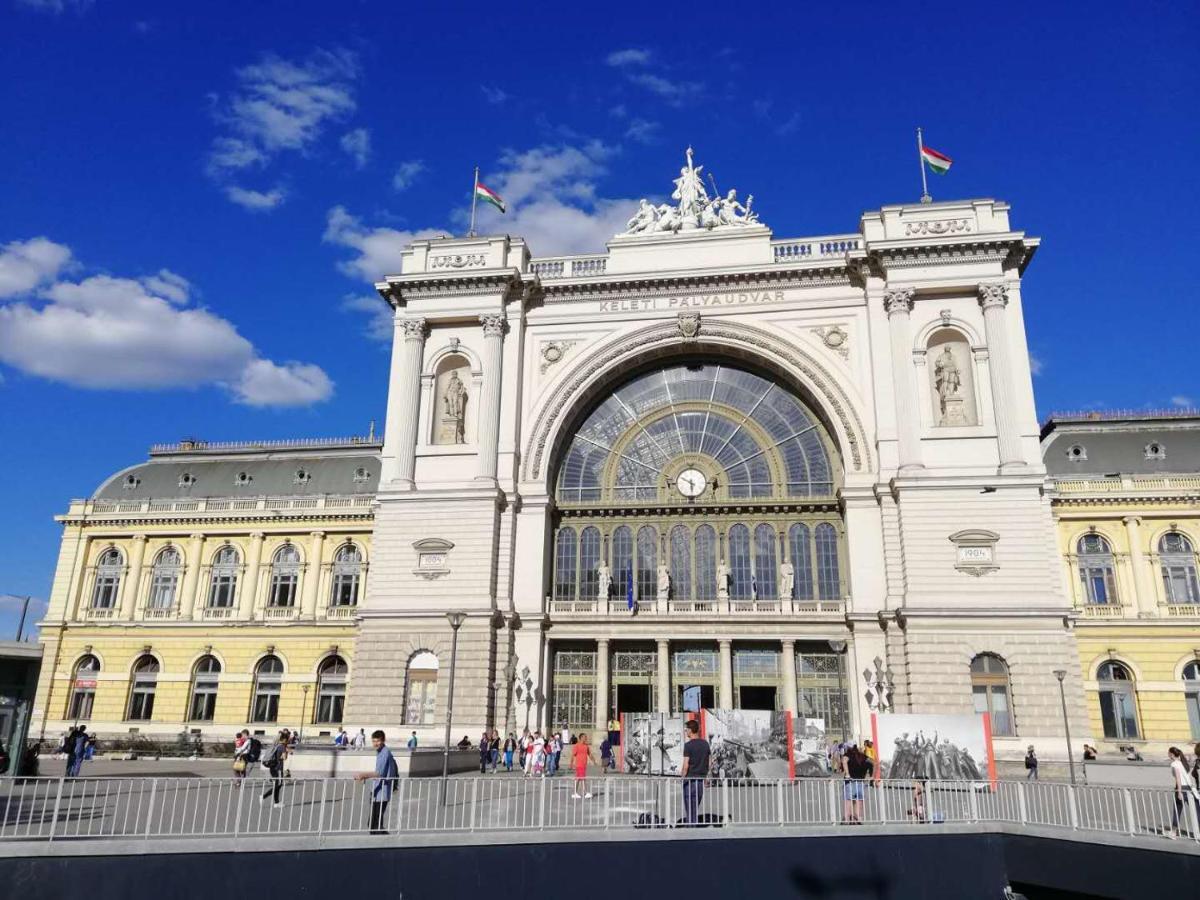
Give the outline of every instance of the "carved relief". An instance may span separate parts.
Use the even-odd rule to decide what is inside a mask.
[[[678,316],[678,325],[680,333],[684,340],[694,340],[699,332],[700,328],[700,317],[699,313],[680,313]]]
[[[561,361],[568,351],[579,342],[578,341],[553,341],[542,344],[540,354],[542,361],[540,365],[540,371],[543,375],[548,369]]]
[[[970,219],[958,219],[907,223],[905,230],[905,235],[937,235],[972,232]]]
[[[826,347],[838,353],[844,359],[849,358],[849,349],[848,344],[849,334],[838,325],[812,328],[811,331],[819,336]]]

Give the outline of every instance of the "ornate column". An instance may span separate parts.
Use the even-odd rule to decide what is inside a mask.
[[[921,468],[919,418],[911,361],[910,313],[913,305],[914,289],[887,291],[882,299],[888,317],[891,355],[892,360],[899,470]]]
[[[720,689],[718,699],[718,706],[722,709],[733,709],[734,701],[731,640],[719,640]]]
[[[1125,526],[1135,590],[1134,605],[1139,617],[1153,616],[1157,611],[1158,603],[1151,571],[1146,558],[1140,531],[1141,518],[1136,516],[1127,516],[1122,519]]]
[[[390,379],[384,452],[384,480],[394,480],[407,487],[413,487],[421,385],[421,368],[427,328],[426,320],[420,317],[396,320],[396,337],[403,339],[395,341]]]
[[[795,658],[795,640],[782,640],[782,663],[784,700],[783,709],[795,715],[797,708],[797,678]]]
[[[1017,417],[1007,328],[1006,309],[1008,303],[1006,286],[1001,283],[985,283],[978,286],[979,302],[983,312],[986,339],[989,355],[989,371],[1001,468],[1025,465],[1017,425]]]
[[[262,551],[265,536],[263,532],[251,532],[250,537],[250,544],[247,557],[246,567],[238,597],[237,617],[241,619],[254,617],[258,581],[260,573]]]
[[[147,540],[147,536],[143,534],[133,535],[133,543],[130,553],[130,559],[122,589],[119,615],[122,620],[132,619],[136,610]]]
[[[609,641],[605,639],[597,639],[597,646],[596,687],[595,710],[595,730],[602,734],[606,734],[609,714]],[[599,740],[593,742],[598,746]]]
[[[657,706],[660,713],[669,714],[671,709],[670,664],[669,641],[661,638],[657,643]]]
[[[181,605],[179,613],[180,618],[191,619],[194,611],[200,586],[200,573],[203,563],[203,555],[204,534],[191,534],[187,555],[187,563],[181,595]]]
[[[313,619],[315,615],[320,578],[323,560],[322,558],[325,533],[320,531],[310,532],[310,541],[308,553],[308,564],[303,587],[301,615],[304,619]]]
[[[506,322],[504,314],[486,314],[479,317],[484,337],[481,361],[483,383],[479,405],[478,438],[479,479],[495,481],[497,475],[502,365],[503,335]]]

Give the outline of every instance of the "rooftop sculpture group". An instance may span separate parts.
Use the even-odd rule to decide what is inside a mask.
[[[680,177],[674,180],[675,188],[671,197],[678,205],[661,204],[656,206],[645,199],[641,199],[638,211],[628,222],[625,234],[676,233],[682,230],[710,229],[728,227],[741,227],[758,223],[758,215],[752,211],[753,195],[749,195],[744,206],[737,198],[737,191],[731,189],[723,198],[717,191],[714,179],[709,175],[714,194],[710,197],[700,174],[704,166],[693,166],[693,151],[690,146],[686,151],[686,166],[680,169]]]

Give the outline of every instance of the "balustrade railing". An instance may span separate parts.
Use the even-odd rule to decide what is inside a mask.
[[[823,614],[842,615],[850,602],[849,598],[834,600],[796,599],[751,599],[741,598],[696,600],[671,598],[666,600],[634,600],[635,612],[645,615],[686,615],[709,614],[748,615]],[[605,600],[547,596],[546,607],[551,614],[587,614],[630,615],[628,599],[615,597]]]
[[[261,510],[310,509],[316,510],[370,507],[374,501],[374,494],[357,495],[323,495],[307,497],[206,498],[175,500],[151,500],[129,501],[99,500],[89,501],[85,506],[85,511],[90,514],[210,512]]]

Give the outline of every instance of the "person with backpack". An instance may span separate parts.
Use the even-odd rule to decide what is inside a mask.
[[[842,755],[843,773],[845,777],[843,793],[844,803],[844,821],[850,824],[863,824],[864,782],[872,773],[873,767],[869,758],[858,748],[857,744],[851,744]]]
[[[254,766],[260,761],[262,752],[262,744],[257,738],[252,736],[247,728],[239,733],[239,742],[235,742],[234,765],[235,777],[239,780],[237,786],[241,787],[241,781],[250,775]]]
[[[614,760],[613,749],[611,739],[607,732],[600,744],[600,753],[601,775],[606,776],[609,770],[614,768]]]
[[[1027,780],[1038,781],[1038,760],[1036,754],[1034,745],[1029,745],[1027,749],[1027,753],[1024,759],[1024,765],[1027,772]]]
[[[273,807],[278,808],[282,806],[282,791],[286,760],[288,753],[288,744],[290,736],[288,730],[284,729],[279,734],[264,764],[271,778],[271,786],[263,793],[259,802],[265,804],[268,797],[273,797]]]

